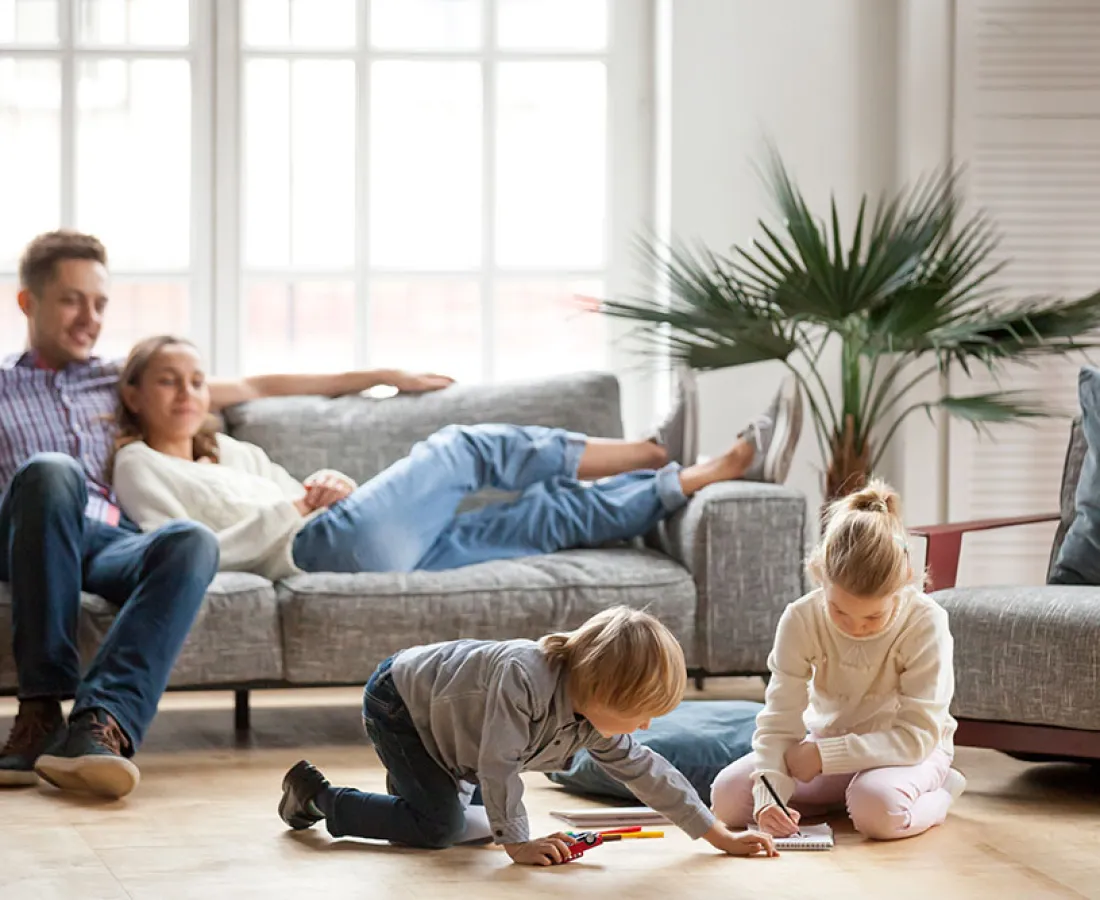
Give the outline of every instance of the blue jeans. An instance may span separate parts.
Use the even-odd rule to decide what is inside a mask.
[[[388,773],[388,788],[392,794],[362,792],[352,788],[330,787],[314,800],[325,816],[327,828],[334,837],[349,836],[388,840],[409,846],[436,849],[453,845],[464,831],[465,814],[457,780],[432,759],[416,731],[409,713],[392,680],[392,658],[381,663],[368,681],[364,692],[363,715],[364,727]]]
[[[679,481],[679,467],[675,462],[658,471],[640,470],[587,483],[575,479],[586,439],[583,435],[546,427],[491,424],[447,427],[414,446],[408,455],[309,522],[296,536],[293,547],[294,563],[307,572],[400,572],[451,569],[485,561],[533,555],[639,537],[686,503]],[[486,487],[523,492],[514,503],[498,503],[456,515],[457,507],[466,497]]]
[[[215,535],[201,525],[178,520],[146,535],[86,518],[87,486],[80,464],[65,454],[47,453],[34,456],[18,470],[0,504],[0,579],[11,583],[14,650],[20,699],[75,697],[73,715],[95,708],[106,710],[120,725],[130,740],[129,754],[138,748],[155,713],[172,668],[219,564]],[[120,609],[88,670],[81,678],[77,636],[81,589],[97,594]]]

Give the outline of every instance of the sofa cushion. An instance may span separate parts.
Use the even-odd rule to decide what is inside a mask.
[[[1081,409],[1081,429],[1084,447],[1078,442],[1071,440],[1063,476],[1062,503],[1062,521],[1056,543],[1061,539],[1048,580],[1054,584],[1077,584],[1100,585],[1100,370],[1085,365],[1079,372],[1079,398]],[[1067,515],[1069,489],[1073,491],[1072,515]],[[1080,459],[1080,473],[1078,479],[1072,479],[1072,471]]]
[[[362,484],[405,455],[414,444],[449,424],[476,424],[490,422],[558,427],[596,436],[622,437],[619,382],[609,373],[579,373],[534,381],[484,385],[455,385],[437,392],[420,395],[400,395],[381,400],[357,396],[332,399],[316,397],[269,398],[240,405],[225,411],[231,436],[261,446],[276,461],[299,480],[324,467],[338,468]]]
[[[220,573],[213,581],[170,677],[169,685],[197,686],[280,680],[282,676],[281,636],[274,586],[258,576],[242,573]],[[79,629],[79,644],[85,665],[90,662],[117,613],[117,608],[98,596],[83,594]],[[0,690],[12,690],[17,685],[12,650],[10,590],[6,583],[0,583]]]
[[[1100,730],[1100,587],[1046,585],[1034,587],[960,588],[938,592],[933,596],[948,612],[954,647],[956,689],[952,710],[956,716],[985,720]]]
[[[440,572],[296,575],[278,584],[284,637],[286,679],[296,684],[365,682],[378,663],[401,648],[453,639],[537,638],[547,633],[574,628],[597,612],[616,603],[646,608],[660,618],[682,642],[689,665],[695,665],[695,588],[689,572],[669,559],[652,551],[631,549],[578,550],[481,564]]]
[[[653,720],[648,730],[635,732],[633,736],[638,743],[649,747],[666,759],[687,778],[706,805],[711,803],[711,785],[722,769],[751,751],[756,718],[764,704],[750,701],[685,701],[668,715]],[[564,772],[547,773],[548,779],[574,793],[603,795],[642,802],[624,785],[609,775],[583,750],[577,753],[569,770]]]

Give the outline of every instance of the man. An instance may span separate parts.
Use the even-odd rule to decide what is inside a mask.
[[[141,744],[178,655],[219,563],[214,534],[196,523],[177,521],[144,535],[120,513],[104,471],[112,450],[119,366],[92,356],[108,305],[107,257],[101,242],[88,235],[63,230],[39,236],[26,249],[20,264],[19,304],[28,321],[28,352],[0,363],[0,581],[10,582],[19,710],[7,742],[0,751],[0,785],[34,785],[36,773],[61,789],[84,790],[117,799],[133,790],[141,777],[131,758]],[[452,383],[447,377],[382,370],[334,375],[274,375],[211,383],[212,406],[218,409],[260,397],[300,394],[338,395],[356,393],[384,383],[405,392],[433,391]],[[120,609],[88,671],[81,676],[76,636],[81,589],[100,595]],[[76,699],[67,723],[62,716],[61,700]]]

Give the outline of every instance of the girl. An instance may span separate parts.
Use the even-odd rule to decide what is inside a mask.
[[[675,448],[691,459],[689,428],[667,428],[661,442],[593,439],[558,429],[504,425],[450,426],[414,446],[409,455],[360,487],[338,471],[319,471],[300,484],[259,449],[208,429],[209,393],[198,354],[189,342],[160,336],[136,345],[120,375],[120,445],[114,464],[114,487],[125,513],[145,531],[174,519],[192,519],[208,526],[218,536],[221,569],[256,572],[273,580],[301,572],[370,572],[450,569],[483,561],[532,555],[641,536],[687,502],[687,498],[708,484],[729,479],[783,480],[798,436],[800,414],[799,395],[785,385],[766,416],[754,422],[729,452],[715,459],[683,468],[671,457]],[[462,499],[486,486],[523,492],[519,500],[455,515]],[[683,409],[669,421],[684,421]]]
[[[303,830],[324,818],[331,835],[381,839],[427,849],[492,838],[518,863],[546,865],[568,861],[570,838],[561,833],[532,841],[523,804],[521,771],[555,771],[569,767],[569,758],[582,748],[640,799],[688,833],[731,855],[776,855],[771,836],[754,832],[732,834],[704,805],[686,778],[662,757],[631,739],[631,733],[679,705],[687,678],[682,650],[672,633],[650,614],[620,606],[596,614],[575,631],[544,636],[540,641],[453,641],[403,650],[381,664],[366,685],[363,712],[365,728],[388,774],[386,795],[332,787],[320,771],[302,760],[285,775],[279,814],[290,827]],[[463,797],[472,783],[479,783],[485,807],[470,806]]]
[[[953,645],[946,612],[915,585],[898,495],[879,480],[831,505],[822,539],[809,560],[808,571],[819,587],[784,610],[769,659],[771,678],[753,740],[754,751],[720,772],[712,788],[713,812],[726,824],[757,822],[761,829],[780,837],[797,833],[800,815],[820,815],[845,804],[856,829],[870,838],[884,840],[915,836],[944,821],[950,806],[966,787],[962,774],[951,768],[955,722],[949,712],[953,691]],[[792,814],[788,817],[768,791],[769,783]]]

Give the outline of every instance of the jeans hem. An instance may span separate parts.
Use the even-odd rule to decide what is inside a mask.
[[[93,699],[77,701],[74,705],[70,714],[70,720],[87,711],[97,709],[102,710],[111,716],[116,722],[126,738],[128,745],[121,748],[121,755],[128,758],[133,756],[136,752],[141,740],[134,737],[138,732],[129,716],[121,713],[110,702],[95,698]]]
[[[673,461],[660,469],[656,475],[656,487],[659,499],[666,512],[670,514],[674,513],[685,506],[689,500],[684,494],[680,479],[681,465]]]
[[[568,478],[576,479],[579,469],[580,462],[587,444],[587,436],[576,432],[565,432],[564,437],[563,462],[564,473]]]

